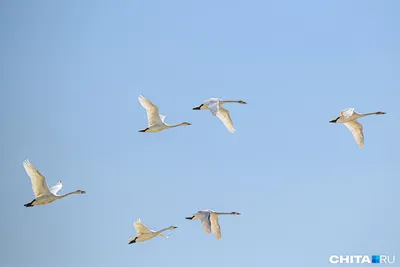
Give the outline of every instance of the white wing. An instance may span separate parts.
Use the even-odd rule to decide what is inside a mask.
[[[170,238],[168,237],[170,236],[165,236],[161,233],[158,234],[158,235],[166,239]]]
[[[36,198],[37,198],[44,195],[51,195],[51,193],[46,183],[46,180],[44,176],[38,172],[38,170],[28,161],[30,160],[25,160],[23,163],[26,172],[30,178],[31,179],[32,187],[35,197]]]
[[[137,234],[150,233],[151,233],[151,232],[148,227],[141,223],[140,219],[137,220],[139,221],[134,222],[134,227],[137,233]]]
[[[220,226],[218,220],[218,215],[212,213],[210,216],[211,226],[212,231],[217,240],[220,240],[221,238],[221,233]]]
[[[170,238],[168,237],[170,236],[166,236],[161,233],[158,233],[158,236],[160,236],[166,239]],[[157,231],[151,230],[149,230],[150,232],[154,233]]]
[[[207,105],[213,115],[216,116],[218,111],[219,111],[220,107],[219,103],[219,99],[215,98],[211,98],[207,100],[203,103],[206,105]]]
[[[58,191],[60,191],[62,187],[62,183],[60,180],[57,184],[50,188],[51,193],[55,195],[57,195]]]
[[[351,132],[353,136],[356,141],[359,148],[363,148],[364,147],[364,143],[363,128],[361,124],[356,120],[351,121],[343,124],[351,131]]]
[[[346,117],[344,118],[348,118],[352,116],[354,112],[354,108],[347,108],[343,110],[340,113],[340,115]]]
[[[210,212],[202,211],[200,211],[196,213],[196,217],[197,216],[201,219],[201,223],[204,230],[206,234],[210,234],[211,232],[210,214]]]
[[[222,107],[220,107],[219,110],[216,115],[223,123],[225,126],[229,131],[229,132],[233,133],[235,132],[235,128],[234,127],[228,110]]]
[[[156,106],[147,99],[144,97],[140,95],[138,98],[139,101],[145,110],[146,110],[148,119],[148,123],[149,127],[151,127],[155,125],[158,125],[163,123],[159,113],[158,107]]]
[[[166,116],[161,114],[159,114],[160,118],[163,124],[164,123],[165,125],[165,120]]]

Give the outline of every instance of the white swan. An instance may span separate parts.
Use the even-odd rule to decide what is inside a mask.
[[[34,200],[28,203],[24,204],[25,207],[30,207],[40,205],[48,204],[54,201],[65,197],[69,195],[76,194],[85,194],[85,191],[79,190],[63,195],[57,195],[57,193],[62,187],[62,182],[60,181],[54,186],[49,189],[44,176],[38,172],[38,170],[28,161],[30,160],[25,160],[23,163],[26,172],[31,179],[32,187],[35,196]]]
[[[229,131],[229,132],[233,133],[235,132],[235,128],[234,127],[228,110],[222,107],[223,104],[228,103],[232,103],[247,104],[247,103],[241,100],[223,100],[216,98],[209,98],[208,100],[204,101],[204,103],[199,106],[193,108],[193,110],[205,110],[209,109],[213,115],[218,117]]]
[[[186,219],[191,220],[200,220],[203,228],[207,235],[211,233],[211,230],[218,241],[221,239],[221,233],[220,226],[218,222],[218,215],[240,215],[240,213],[238,212],[231,212],[227,213],[223,212],[216,212],[212,210],[200,210],[194,214],[190,217],[186,217]]]
[[[340,116],[329,121],[331,123],[344,123],[344,124],[351,132],[359,148],[363,148],[364,146],[364,140],[363,129],[362,125],[356,120],[359,118],[372,115],[382,115],[387,113],[383,112],[379,111],[380,112],[366,113],[364,114],[355,112],[353,108],[346,108],[340,112]]]
[[[151,230],[146,226],[142,223],[140,219],[139,219],[135,222],[134,223],[134,227],[138,235],[134,238],[130,238],[128,244],[130,244],[138,242],[142,242],[153,238],[159,235],[165,238],[169,238],[167,237],[166,237],[161,233],[167,230],[172,230],[178,228],[175,226],[171,226],[158,231],[155,231]]]
[[[169,125],[164,122],[166,116],[159,114],[159,111],[157,106],[156,106],[147,99],[141,95],[138,98],[138,99],[140,103],[146,111],[147,112],[148,122],[148,128],[147,128],[143,130],[139,130],[139,132],[158,132],[167,129],[180,126],[186,126],[191,125],[190,123],[186,122],[180,123],[182,124],[173,125]]]

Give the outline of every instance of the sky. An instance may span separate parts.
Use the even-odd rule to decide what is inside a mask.
[[[3,190],[0,196],[0,266],[16,267],[23,266],[97,267],[110,266],[295,266],[317,267],[330,266],[330,255],[400,255],[399,166],[400,33],[399,1],[344,0],[332,1],[306,0],[260,1],[97,1],[0,1],[0,137],[0,185]],[[27,208],[22,205],[34,199],[29,178],[21,164],[27,158],[46,178],[50,187],[62,179],[64,193],[80,189],[85,190],[87,195],[74,195],[47,205]],[[386,115],[359,119],[364,126],[365,148],[360,150],[345,125],[329,123],[343,108],[353,107],[359,112],[386,111]],[[192,126],[175,128],[152,134],[137,132],[147,127],[147,116],[136,98],[141,94],[157,105],[169,124],[191,122]],[[233,135],[208,111],[191,110],[210,97],[247,101],[248,105],[226,104],[237,131]],[[221,216],[222,241],[205,234],[199,221],[189,221],[184,218],[201,209],[241,212],[241,216]],[[137,236],[132,223],[139,218],[151,229],[157,230],[174,224],[178,229],[168,232],[169,240],[158,237],[146,242],[128,245],[129,238]]]

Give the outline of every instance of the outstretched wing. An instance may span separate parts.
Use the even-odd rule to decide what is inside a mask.
[[[234,127],[228,110],[222,107],[220,107],[219,110],[216,115],[223,123],[228,130],[229,130],[229,132],[233,133],[235,132],[235,128]]]
[[[51,193],[55,195],[57,195],[58,191],[60,191],[62,187],[62,183],[60,180],[57,184],[50,188]]]
[[[148,227],[143,224],[142,224],[140,219],[137,220],[139,221],[134,222],[134,227],[137,233],[138,234],[142,234],[151,233],[151,232]]]
[[[151,127],[155,125],[162,124],[162,120],[159,113],[158,107],[154,105],[154,104],[144,97],[140,95],[138,98],[139,101],[143,107],[146,111],[148,119],[148,126]]]
[[[348,118],[352,116],[354,112],[354,108],[347,108],[343,110],[340,113],[340,115],[346,118]]]
[[[363,148],[364,146],[364,141],[363,128],[361,124],[356,120],[351,121],[343,124],[351,131],[351,132],[359,148]]]
[[[168,237],[170,236],[165,236],[161,233],[158,234],[158,235],[166,239],[170,238]]]
[[[210,215],[211,227],[212,231],[217,240],[220,240],[221,238],[221,233],[220,226],[218,220],[218,215],[214,214],[212,214]]]
[[[203,103],[206,105],[207,105],[213,115],[216,116],[220,108],[219,101],[219,99],[215,98],[211,98],[207,100]]]
[[[206,234],[210,234],[211,232],[210,214],[211,213],[207,213],[203,215],[201,221],[202,226]]]
[[[30,160],[25,160],[23,163],[26,172],[30,178],[31,179],[32,187],[35,197],[36,198],[37,198],[44,195],[50,195],[51,193],[46,183],[46,179],[45,178],[29,161]]]
[[[159,114],[160,118],[163,124],[164,123],[165,125],[165,120],[166,116],[162,114]]]

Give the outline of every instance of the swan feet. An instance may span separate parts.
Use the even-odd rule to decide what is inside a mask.
[[[35,205],[32,205],[35,200],[34,198],[34,200],[28,203],[24,204],[25,207],[32,207]]]
[[[136,239],[139,237],[135,237],[133,240],[128,243],[129,244],[136,243]]]

